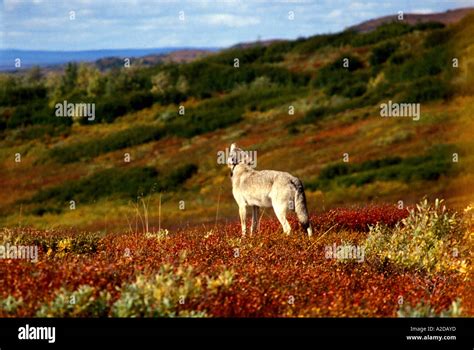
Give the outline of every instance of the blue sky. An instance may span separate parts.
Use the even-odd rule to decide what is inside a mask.
[[[0,48],[10,48],[34,50],[78,50],[101,49],[176,47],[225,47],[241,42],[279,38],[290,39],[322,33],[336,32],[365,20],[395,13],[399,11],[423,13],[438,12],[456,8],[474,6],[474,0],[336,0],[179,0],[62,0],[0,0]],[[75,20],[70,20],[70,11],[75,11]],[[294,11],[294,20],[289,20],[289,11]],[[184,11],[184,21],[179,19],[180,11]]]

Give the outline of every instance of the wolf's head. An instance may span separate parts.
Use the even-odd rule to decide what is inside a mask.
[[[227,163],[228,167],[232,169],[233,168],[238,164],[244,164],[248,165],[252,164],[252,160],[248,153],[248,152],[245,151],[241,149],[234,143],[232,143],[230,147],[229,154],[227,159]]]

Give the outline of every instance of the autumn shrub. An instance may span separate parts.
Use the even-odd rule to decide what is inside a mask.
[[[82,232],[69,235],[59,235],[55,234],[47,235],[32,235],[27,232],[23,233],[19,233],[12,237],[12,243],[20,245],[30,245],[37,246],[43,250],[49,256],[53,256],[64,257],[67,253],[82,254],[92,254],[97,252],[100,242],[103,236],[100,233]]]
[[[436,312],[435,308],[428,302],[424,300],[420,302],[414,306],[410,304],[402,304],[397,312],[398,317],[462,317],[462,310],[461,303],[460,299],[457,299],[452,302],[451,306],[447,309],[442,310],[441,312]]]
[[[437,312],[447,309],[456,298],[461,298],[465,315],[472,315],[472,289],[466,281],[468,266],[459,265],[459,270],[428,275],[415,271],[397,271],[391,264],[374,261],[365,248],[365,263],[346,261],[342,264],[326,257],[325,247],[349,243],[363,248],[369,226],[381,221],[395,230],[396,223],[410,214],[407,210],[399,209],[393,204],[357,208],[342,208],[311,216],[315,234],[309,239],[303,232],[285,236],[275,216],[263,217],[257,234],[242,239],[239,221],[223,222],[169,229],[169,234],[155,232],[109,232],[100,239],[97,252],[90,254],[74,254],[69,248],[75,233],[64,228],[44,231],[31,228],[10,228],[6,234],[7,242],[12,242],[20,231],[31,237],[58,237],[54,240],[63,247],[48,257],[40,250],[38,263],[18,259],[5,261],[2,265],[2,287],[0,291],[0,303],[9,306],[9,314],[0,308],[1,316],[34,317],[42,308],[46,313],[69,316],[88,312],[95,315],[122,316],[158,315],[228,317],[395,317],[400,307],[398,301],[401,294],[406,305],[415,305],[425,298]],[[471,230],[465,230],[455,246],[459,248],[459,256],[468,261],[472,243]],[[79,286],[92,286],[95,292],[86,297],[78,298]],[[297,219],[291,214],[288,219],[293,228],[297,228]],[[111,300],[101,299],[100,291],[111,294]],[[108,304],[94,303],[95,299],[106,300]],[[464,213],[470,217],[471,207]]]
[[[358,208],[338,208],[332,209],[320,214],[311,216],[311,223],[317,230],[324,231],[330,229],[338,230],[345,229],[355,231],[368,231],[370,227],[380,223],[387,227],[393,227],[400,221],[406,217],[408,213],[406,209],[401,209],[393,205],[382,205],[376,206],[372,205]]]
[[[366,242],[366,250],[367,260],[377,265],[390,264],[402,270],[412,270],[430,274],[446,271],[460,270],[465,272],[467,262],[456,258],[462,248],[455,243],[459,241],[459,235],[461,224],[455,214],[450,214],[441,200],[436,200],[432,206],[426,199],[409,210],[409,215],[393,228],[389,228],[381,223],[371,227]]]
[[[169,238],[169,230],[165,229],[161,229],[155,232],[145,232],[145,237],[148,239],[154,239],[159,241],[165,239]]]
[[[172,265],[164,264],[156,275],[149,277],[141,275],[137,277],[135,282],[126,285],[122,288],[120,298],[113,304],[112,311],[112,315],[116,317],[174,317],[178,316],[203,317],[207,314],[203,311],[196,311],[187,309],[186,306],[191,304],[193,300],[203,298],[206,292],[212,292],[221,287],[225,288],[229,287],[232,282],[232,273],[226,269],[221,275],[214,279],[207,276],[199,276],[191,266],[185,267],[179,266],[176,270]]]
[[[108,315],[110,307],[110,296],[107,292],[101,291],[98,296],[97,296],[93,287],[86,285],[82,285],[76,290],[72,292],[65,289],[66,288],[61,288],[54,299],[50,302],[42,305],[36,313],[36,317],[105,317]]]
[[[16,315],[23,302],[22,298],[18,299],[11,295],[9,295],[5,298],[0,298],[0,317],[7,317]]]

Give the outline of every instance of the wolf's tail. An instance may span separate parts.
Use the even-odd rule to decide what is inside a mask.
[[[294,198],[295,206],[295,211],[299,221],[303,228],[308,234],[310,237],[312,234],[312,228],[310,224],[305,193],[304,188],[302,183],[299,179],[295,179],[291,181],[295,189],[295,200]]]

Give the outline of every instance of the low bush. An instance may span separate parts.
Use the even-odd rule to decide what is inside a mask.
[[[387,78],[393,83],[404,81],[412,81],[424,77],[433,77],[444,72],[449,73],[449,69],[451,57],[450,51],[445,45],[440,45],[427,50],[425,50],[421,53],[417,55],[413,55],[402,63],[397,65],[391,65],[387,70]]]
[[[26,127],[13,130],[8,134],[11,139],[16,140],[20,140],[24,141],[29,140],[41,140],[43,141],[51,137],[60,136],[67,136],[71,133],[71,129],[67,124],[59,125],[54,125],[51,124],[47,125],[30,125]]]
[[[402,98],[403,102],[408,103],[418,103],[432,100],[441,99],[445,99],[451,96],[453,92],[451,85],[444,79],[436,77],[425,77],[416,80],[409,85],[405,93]]]
[[[61,163],[70,163],[92,158],[102,154],[124,148],[129,147],[160,139],[165,133],[162,127],[154,125],[149,126],[139,125],[112,134],[100,139],[76,143],[65,146],[56,147],[51,150],[48,155],[52,159]]]
[[[376,46],[372,49],[372,53],[369,60],[370,64],[373,66],[379,65],[384,63],[385,62],[395,53],[399,46],[399,42],[389,41],[382,44]]]
[[[58,292],[54,300],[46,304],[43,304],[36,313],[36,317],[105,317],[108,315],[110,307],[110,300],[111,298],[109,293],[102,291],[97,295],[93,287],[86,285],[82,285],[75,291],[71,292],[63,288]]]
[[[11,295],[9,295],[5,298],[0,298],[0,317],[10,317],[16,315],[21,307],[23,303],[22,297],[18,299]]]
[[[67,253],[78,254],[92,254],[98,251],[99,246],[102,235],[95,233],[81,233],[83,232],[72,235],[51,235],[33,236],[26,234],[20,234],[15,237],[15,244],[38,246],[41,249],[46,253],[48,257],[64,257]]]
[[[56,117],[54,108],[49,108],[46,101],[37,102],[31,101],[22,105],[16,106],[10,118],[6,120],[6,128],[11,129],[33,125],[48,125],[68,127],[72,125],[72,118],[64,117]]]
[[[170,191],[174,191],[197,171],[197,166],[193,164],[186,164],[175,169],[167,174],[159,174],[157,170],[150,167],[118,168],[107,169],[76,181],[65,182],[61,185],[50,188],[40,190],[27,202],[32,203],[53,203],[57,205],[63,205],[68,201],[73,200],[77,203],[88,203],[101,198],[111,196],[115,196],[133,199],[140,195],[145,195],[153,192]]]
[[[313,82],[313,86],[319,88],[323,88],[326,93],[330,95],[340,95],[351,98],[363,95],[366,89],[366,85],[370,77],[370,73],[366,70],[363,70],[363,64],[361,60],[356,57],[348,55],[343,55],[331,63],[325,66],[319,70],[316,77]],[[349,59],[349,64],[347,68],[343,65],[345,59]]]
[[[357,47],[362,46],[375,44],[385,40],[395,38],[401,36],[410,32],[413,30],[413,27],[405,23],[401,23],[400,21],[392,21],[394,22],[384,24],[379,26],[374,30],[366,33],[360,34],[352,40],[352,45]]]
[[[205,311],[197,311],[189,309],[187,306],[191,306],[195,300],[205,298],[207,293],[213,293],[217,291],[221,288],[228,288],[232,283],[233,272],[225,270],[216,278],[211,278],[207,276],[202,276],[196,273],[192,267],[178,267],[176,270],[173,266],[165,264],[161,267],[159,273],[152,277],[138,276],[135,282],[122,287],[120,298],[112,306],[112,315],[116,317],[206,317]]]
[[[402,304],[397,312],[397,317],[408,317],[412,318],[429,317],[437,317],[435,318],[444,317],[462,317],[462,310],[461,303],[460,299],[454,300],[449,308],[441,311],[442,312],[437,312],[433,306],[429,302],[423,301],[419,302],[417,305],[413,306],[409,304]]]
[[[459,236],[461,224],[455,214],[450,214],[441,200],[436,200],[432,206],[426,199],[409,210],[409,215],[398,224],[395,228],[391,229],[381,223],[371,227],[366,242],[366,252],[367,260],[376,265],[384,266],[389,264],[399,270],[415,270],[419,272],[429,274],[457,270],[466,263],[453,254],[453,250],[456,246],[452,244],[455,238]]]
[[[444,28],[442,29],[434,30],[429,33],[425,39],[424,43],[423,43],[425,48],[431,48],[440,45],[444,45],[450,42],[451,36],[452,38],[452,33],[450,29]]]
[[[429,150],[425,155],[402,158],[400,157],[390,157],[367,161],[359,164],[345,163],[339,163],[328,165],[322,169],[316,181],[309,182],[308,186],[313,189],[323,189],[328,188],[334,183],[341,186],[360,186],[377,181],[388,181],[397,180],[408,182],[415,180],[429,181],[436,180],[441,176],[450,173],[453,167],[452,156],[454,149],[451,145],[440,145]]]

